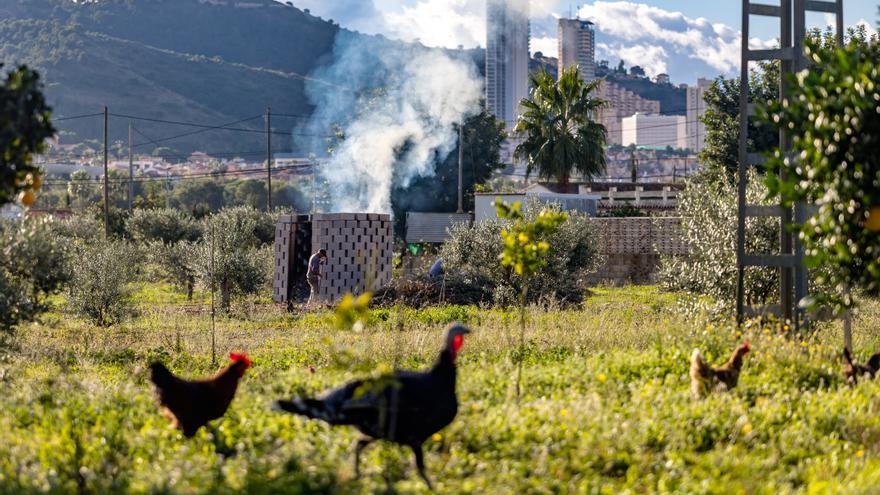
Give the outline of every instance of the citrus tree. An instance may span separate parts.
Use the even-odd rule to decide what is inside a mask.
[[[555,233],[567,218],[567,214],[548,208],[543,209],[532,222],[526,221],[522,212],[522,205],[519,201],[510,205],[503,203],[499,197],[496,201],[496,209],[498,217],[512,222],[509,228],[502,230],[503,247],[500,257],[500,263],[514,271],[522,280],[520,299],[520,335],[516,391],[519,398],[521,387],[522,364],[525,348],[525,308],[529,282],[532,276],[547,263],[547,255],[551,248],[546,238]]]
[[[807,53],[813,67],[790,78],[791,94],[785,101],[768,105],[762,117],[791,136],[793,157],[787,157],[778,150],[768,165],[767,185],[771,196],[780,198],[786,205],[801,201],[817,205],[817,212],[798,228],[810,266],[827,268],[819,276],[819,282],[827,282],[836,287],[838,294],[818,297],[846,308],[853,303],[849,297],[840,297],[846,287],[859,287],[870,295],[880,295],[880,152],[880,67],[876,64],[880,55],[880,45],[852,42],[840,49],[826,49],[815,43],[808,44]]]
[[[25,66],[21,66],[7,74],[5,83],[0,86],[0,206],[13,201],[17,198],[27,207],[35,201],[34,192],[41,187],[40,169],[31,162],[33,154],[42,152],[45,146],[44,141],[56,133],[49,120],[50,110],[42,93],[42,87],[38,73],[29,69]]]

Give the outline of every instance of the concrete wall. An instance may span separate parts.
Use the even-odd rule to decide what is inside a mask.
[[[591,220],[596,232],[598,249],[601,255],[605,258],[602,266],[588,278],[594,284],[652,283],[662,255],[686,256],[690,250],[678,233],[680,219],[675,217],[641,218],[633,217],[621,218],[595,218]]]

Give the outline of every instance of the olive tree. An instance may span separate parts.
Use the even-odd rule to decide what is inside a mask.
[[[47,297],[61,290],[70,278],[68,259],[69,243],[67,239],[54,235],[54,225],[58,222],[49,216],[44,218],[26,218],[19,222],[6,221],[0,223],[0,328],[8,330],[19,322],[31,320],[48,307]]]
[[[678,212],[682,220],[676,233],[689,245],[689,255],[685,257],[666,256],[662,259],[658,276],[661,286],[668,290],[708,296],[727,310],[732,310],[736,294],[737,271],[736,254],[738,206],[736,185],[728,181],[722,170],[710,169],[687,181],[686,188],[678,195]],[[746,227],[746,251],[751,252],[777,252],[779,239],[778,223],[768,218],[753,218],[748,221]],[[755,268],[746,271],[745,288],[750,303],[764,303],[775,297],[778,284],[778,271],[771,268]],[[767,189],[752,170],[749,174],[747,201],[751,204],[766,204]]]
[[[598,266],[599,257],[593,229],[588,216],[571,212],[555,231],[546,235],[546,240],[553,248],[548,255],[548,263],[530,277],[527,294],[527,302],[536,302],[544,298],[552,298],[571,303],[580,303],[583,299],[587,275]],[[451,229],[450,238],[442,247],[440,255],[448,269],[462,274],[465,280],[472,279],[474,283],[487,281],[495,295],[495,302],[502,305],[516,304],[523,287],[523,279],[517,275],[515,266],[499,264],[504,248],[504,242],[500,233],[515,223],[510,219],[494,219],[478,222],[473,225],[460,224]],[[521,209],[524,222],[534,222],[545,208],[558,213],[558,205],[547,205],[535,200],[528,200]]]
[[[200,281],[207,287],[220,292],[220,308],[225,311],[229,309],[233,297],[255,294],[270,280],[269,273],[271,265],[271,249],[265,245],[264,225],[260,225],[264,215],[245,207],[236,207],[222,210],[205,219],[203,226],[204,236],[201,242],[196,245],[193,251],[196,273]]]
[[[201,236],[201,227],[195,219],[180,210],[168,208],[158,208],[154,209],[142,209],[134,210],[131,216],[126,221],[126,229],[134,241],[146,243],[154,241],[159,241],[165,244],[174,244],[181,241],[187,241],[192,242],[198,240]]]
[[[130,283],[136,271],[137,263],[137,252],[131,245],[123,241],[99,239],[86,244],[78,243],[75,247],[72,256],[72,279],[68,289],[68,304],[73,313],[88,320],[97,325],[108,327],[120,322],[133,313],[132,291]]]

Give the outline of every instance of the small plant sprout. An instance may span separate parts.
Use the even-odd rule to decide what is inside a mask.
[[[366,292],[356,297],[350,293],[346,294],[338,305],[335,311],[335,319],[337,327],[344,330],[351,329],[358,331],[363,328],[365,320],[369,315],[369,306],[372,299],[372,293]]]
[[[546,208],[540,212],[533,222],[527,222],[522,213],[522,206],[519,201],[510,205],[503,203],[499,196],[495,203],[498,218],[511,221],[510,227],[500,232],[503,242],[503,249],[499,259],[503,266],[511,267],[521,280],[520,301],[520,339],[517,363],[516,396],[520,397],[521,387],[522,366],[525,350],[525,308],[530,278],[547,263],[547,255],[551,248],[550,244],[546,241],[547,236],[552,235],[568,218],[567,214]]]

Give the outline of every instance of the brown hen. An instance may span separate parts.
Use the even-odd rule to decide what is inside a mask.
[[[699,349],[694,349],[690,361],[691,390],[695,397],[700,398],[713,389],[730,390],[737,385],[744,356],[750,351],[749,342],[745,341],[735,349],[729,360],[723,366],[713,367],[706,363]]]

